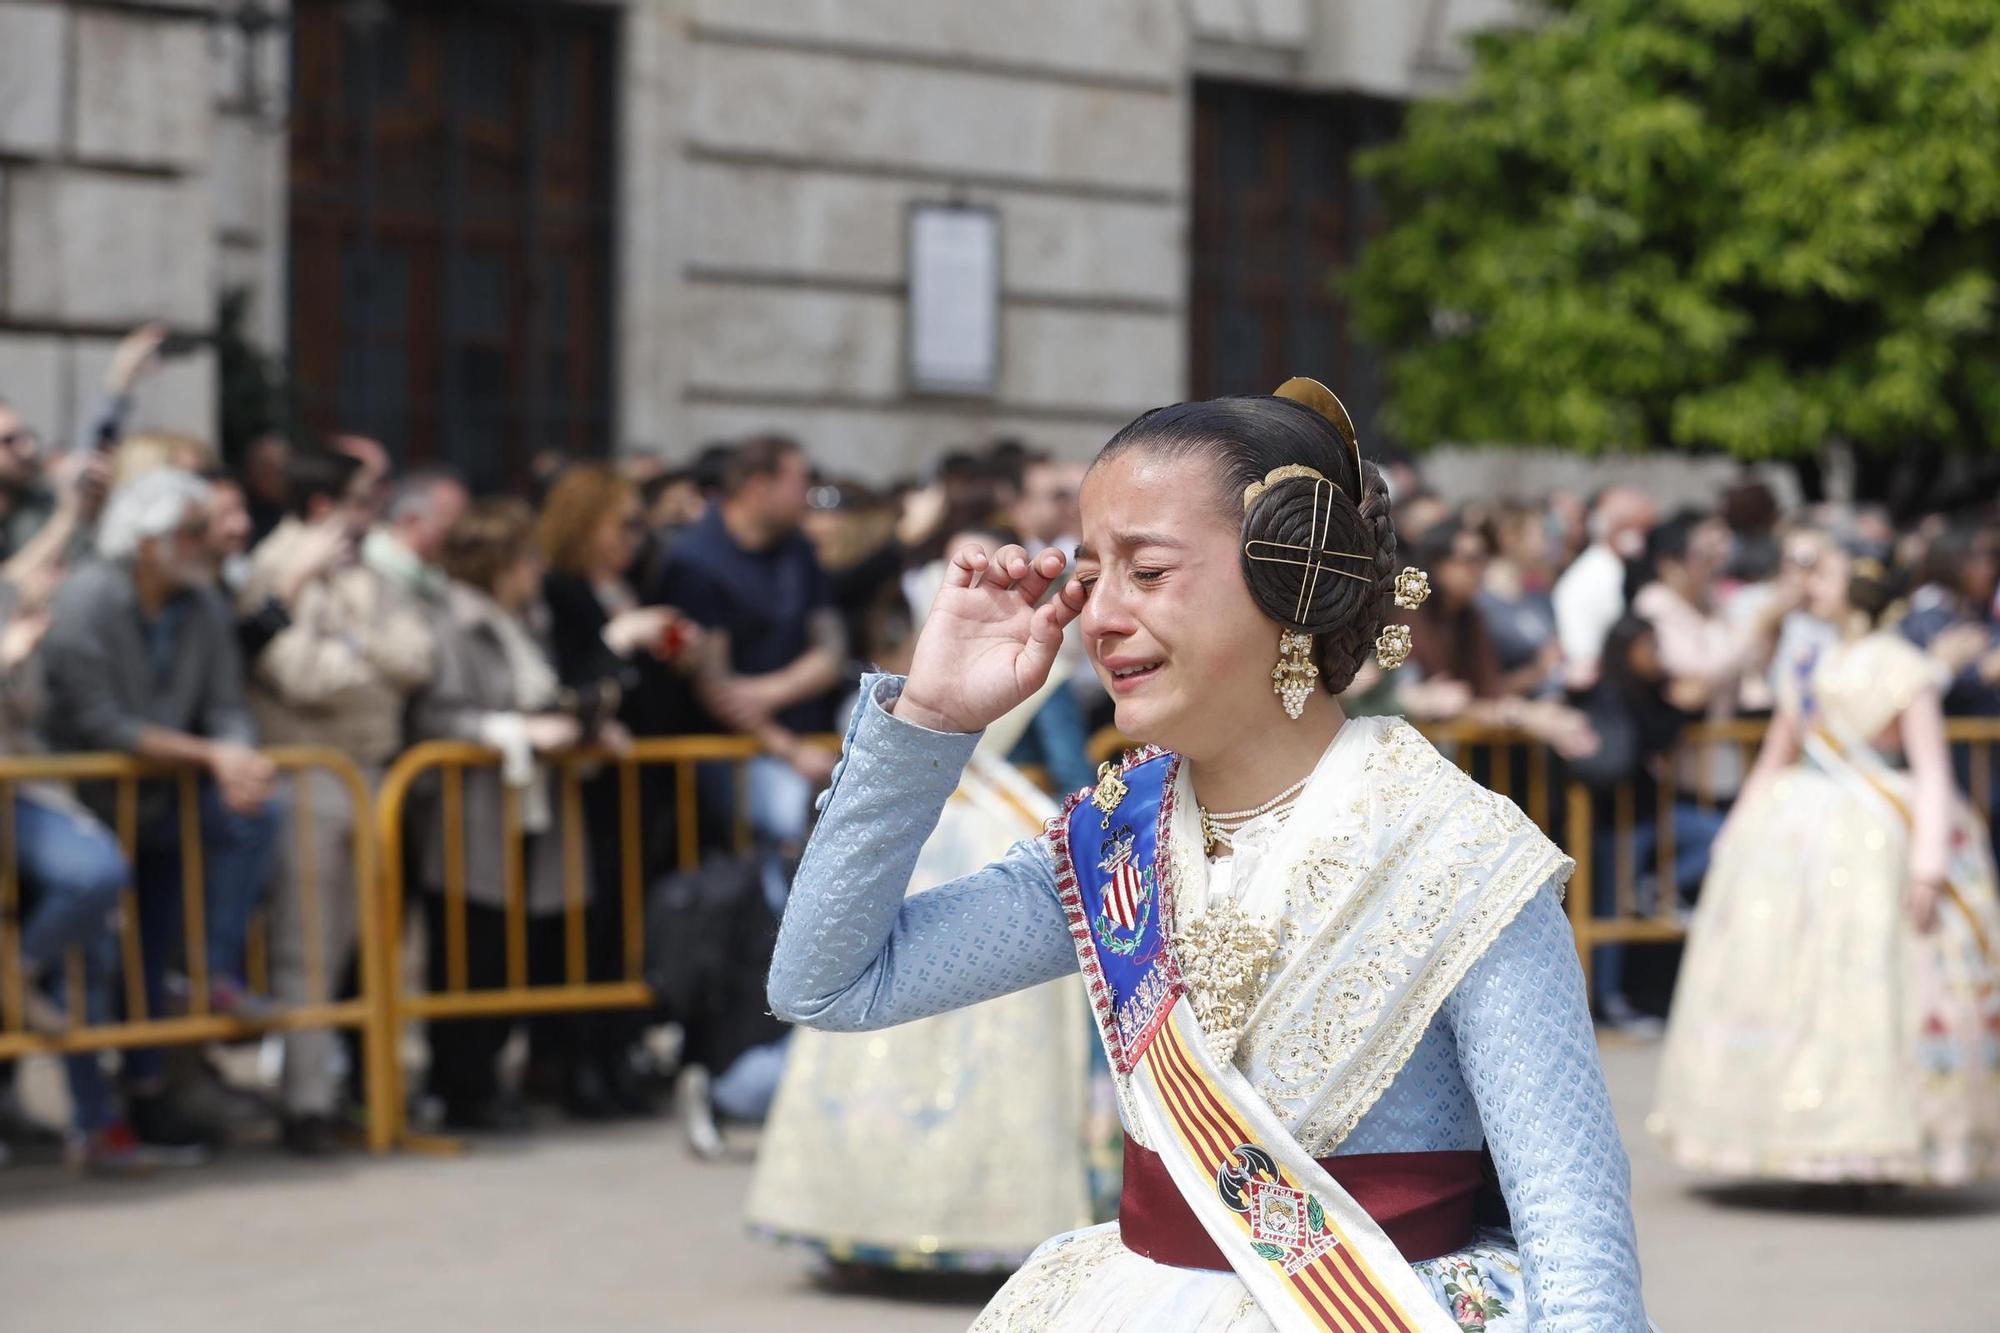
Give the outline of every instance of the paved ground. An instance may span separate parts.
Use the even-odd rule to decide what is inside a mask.
[[[0,1328],[55,1333],[132,1329],[222,1333],[480,1330],[495,1333],[731,1333],[906,1332],[962,1330],[991,1287],[922,1285],[834,1296],[815,1287],[807,1259],[741,1238],[737,1215],[749,1168],[746,1154],[720,1168],[694,1165],[680,1149],[671,1124],[587,1133],[553,1129],[520,1145],[453,1159],[351,1159],[328,1167],[245,1150],[219,1166],[137,1182],[75,1181],[53,1167],[0,1170]],[[1953,1333],[1994,1327],[1993,1267],[2000,1258],[2000,1189],[1858,1210],[1787,1190],[1693,1193],[1651,1153],[1638,1131],[1651,1082],[1652,1050],[1626,1046],[1607,1049],[1607,1064],[1635,1160],[1635,1187],[1650,1309],[1668,1333],[1841,1329]]]

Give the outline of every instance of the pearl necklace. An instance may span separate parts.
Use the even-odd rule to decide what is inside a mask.
[[[1292,803],[1310,779],[1309,774],[1262,804],[1250,809],[1226,812],[1212,812],[1197,803],[1203,837],[1208,855],[1214,855],[1219,848],[1233,845],[1233,835],[1253,819],[1273,812]]]

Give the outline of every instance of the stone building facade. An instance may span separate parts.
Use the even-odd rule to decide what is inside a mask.
[[[294,365],[310,425],[374,430],[396,449],[504,480],[537,448],[655,449],[680,456],[702,441],[770,427],[795,434],[835,470],[878,479],[918,468],[943,448],[1005,434],[1081,455],[1139,410],[1195,390],[1243,389],[1290,350],[1334,347],[1341,315],[1312,248],[1263,273],[1232,258],[1288,231],[1318,231],[1358,245],[1365,200],[1341,164],[1409,98],[1446,89],[1463,69],[1465,32],[1512,17],[1512,0],[931,0],[633,0],[570,4],[411,0],[0,0],[0,392],[55,435],[78,427],[116,335],[147,317],[211,331],[223,292],[247,298],[246,335]],[[909,209],[920,203],[982,204],[1000,219],[998,379],[991,393],[939,397],[914,391],[906,367]],[[146,392],[140,420],[212,434],[217,429],[217,356],[178,359]]]

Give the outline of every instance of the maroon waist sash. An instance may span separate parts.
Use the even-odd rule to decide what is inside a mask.
[[[1370,1215],[1409,1262],[1421,1262],[1462,1248],[1473,1238],[1475,1201],[1483,1180],[1483,1154],[1478,1151],[1423,1152],[1341,1155],[1317,1159],[1319,1164]],[[1120,1237],[1127,1248],[1158,1263],[1178,1267],[1229,1271],[1230,1265],[1186,1203],[1159,1155],[1125,1138],[1124,1173],[1119,1212]]]

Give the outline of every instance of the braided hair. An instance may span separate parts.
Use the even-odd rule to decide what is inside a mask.
[[[1377,467],[1357,458],[1331,422],[1308,406],[1278,396],[1239,396],[1171,405],[1147,412],[1119,431],[1097,454],[1097,465],[1134,450],[1169,460],[1201,459],[1217,472],[1227,505],[1241,519],[1241,569],[1258,608],[1284,628],[1314,636],[1320,683],[1332,694],[1344,693],[1371,651],[1393,601],[1398,564],[1388,487]],[[1307,563],[1255,558],[1252,549],[1347,552],[1355,558],[1325,558],[1315,571]],[[1307,476],[1290,476],[1268,486],[1245,508],[1243,494],[1277,468],[1300,465],[1319,473],[1333,489]]]

